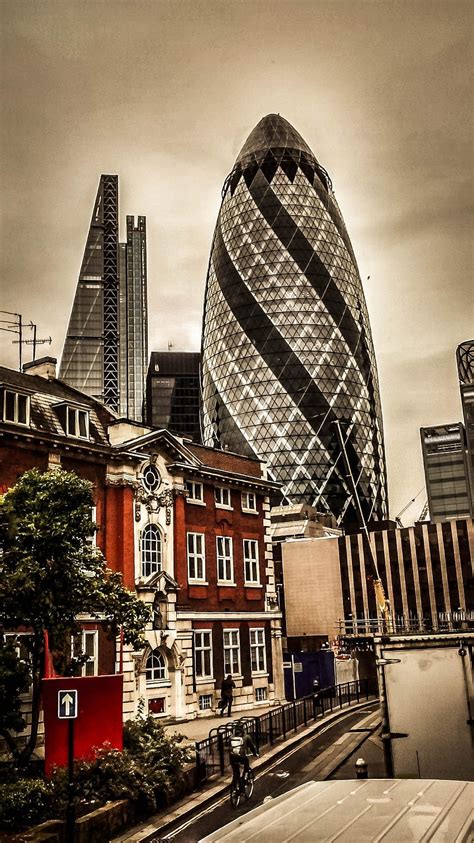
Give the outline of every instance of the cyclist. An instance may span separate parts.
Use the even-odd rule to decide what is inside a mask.
[[[248,750],[252,752],[255,757],[259,757],[259,754],[251,737],[246,732],[243,724],[237,723],[234,729],[234,733],[230,739],[230,761],[233,773],[233,782],[239,784],[239,788],[242,792],[244,779],[250,769],[248,754]],[[244,773],[241,778],[240,771],[241,764],[244,769]]]

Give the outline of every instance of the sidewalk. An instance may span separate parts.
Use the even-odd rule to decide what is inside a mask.
[[[143,823],[114,838],[110,843],[145,843],[152,835],[162,837],[176,821],[191,817],[226,793],[231,780],[230,775],[213,781],[201,790],[193,792],[170,808],[149,818]],[[298,732],[284,741],[280,741],[275,745],[262,748],[262,756],[252,762],[252,767],[257,774],[291,749],[316,734],[320,730],[346,713],[350,710],[345,708],[333,712],[305,727],[300,727]],[[353,753],[359,743],[365,740],[368,734],[375,726],[378,715],[370,715],[372,722],[370,727],[361,731],[357,730],[353,734],[353,741],[337,746],[336,750],[332,747],[318,757],[318,768],[314,774],[326,778],[342,764],[347,757]],[[181,727],[213,723],[213,727],[230,718],[211,717],[201,720],[169,725],[165,729],[185,733]],[[367,704],[366,700],[350,707],[353,712]],[[251,711],[238,713],[238,716],[251,716]],[[258,713],[263,713],[262,708],[258,708]],[[207,737],[208,729],[202,737]],[[201,728],[198,732],[202,734]]]
[[[251,709],[243,710],[236,709],[233,713],[231,717],[216,714],[206,717],[200,717],[192,720],[182,721],[164,725],[165,732],[169,735],[178,734],[184,735],[191,742],[199,741],[208,737],[210,730],[216,728],[220,725],[234,721],[244,717],[255,717],[266,713],[279,705],[279,703],[275,705],[261,705]]]

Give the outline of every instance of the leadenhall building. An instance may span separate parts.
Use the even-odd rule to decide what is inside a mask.
[[[335,423],[339,424],[352,475],[355,479],[366,520],[378,521],[387,518],[387,493],[382,418],[375,356],[366,304],[354,252],[327,173],[298,132],[282,116],[271,114],[262,119],[248,137],[223,187],[222,200],[212,243],[207,279],[202,342],[203,442],[266,460],[270,477],[282,484],[282,502],[289,504],[307,503],[335,517],[339,525],[350,526],[355,515]]]

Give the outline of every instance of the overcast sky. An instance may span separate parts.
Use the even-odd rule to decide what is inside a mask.
[[[100,173],[119,173],[121,236],[127,213],[147,216],[150,349],[195,350],[199,349],[205,276],[222,184],[248,134],[265,113],[278,112],[294,125],[329,172],[356,253],[368,303],[381,383],[392,517],[424,486],[418,427],[461,420],[454,348],[474,334],[472,231],[473,166],[472,141],[473,3],[462,0],[329,0],[191,0],[2,0],[2,257],[0,306],[38,324],[38,337],[52,336],[53,343],[38,350],[60,358]],[[16,368],[18,357],[11,335],[0,331],[0,363]],[[417,517],[426,498],[422,492],[404,518],[407,524]]]

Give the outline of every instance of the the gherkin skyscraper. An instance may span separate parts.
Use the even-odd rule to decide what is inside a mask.
[[[213,239],[207,279],[202,338],[202,386],[204,443],[266,459],[270,476],[283,483],[283,502],[310,502],[320,510],[332,513],[342,525],[355,521],[353,502],[334,422],[340,423],[350,467],[366,519],[377,520],[387,517],[387,489],[381,410],[375,358],[366,304],[354,254],[328,175],[297,131],[279,115],[268,115],[260,121],[245,143],[224,185],[222,202]]]

